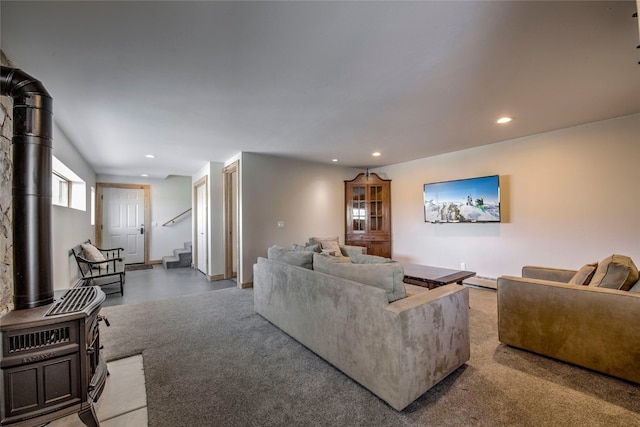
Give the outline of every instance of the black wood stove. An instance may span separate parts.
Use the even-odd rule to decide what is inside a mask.
[[[98,324],[103,318],[98,313],[106,295],[97,287],[81,287],[67,290],[59,300],[52,304],[30,309],[12,311],[0,319],[2,357],[1,361],[3,398],[1,404],[1,422],[3,426],[35,426],[76,412],[87,426],[99,426],[92,403],[99,398],[106,380],[107,368],[100,351],[100,337]]]
[[[106,362],[101,358],[99,324],[103,318],[98,314],[106,295],[97,287],[79,287],[68,290],[54,301],[52,274],[51,227],[52,201],[52,156],[53,124],[52,99],[39,81],[18,69],[7,67],[0,67],[0,95],[13,98],[12,178],[13,284],[15,309],[0,318],[0,426],[28,427],[41,425],[58,418],[77,412],[85,425],[98,427],[98,422],[93,405],[102,392],[107,376]]]

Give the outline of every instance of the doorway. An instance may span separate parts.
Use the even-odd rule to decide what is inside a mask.
[[[125,264],[149,263],[148,249],[149,245],[149,236],[146,230],[150,219],[149,209],[150,197],[150,186],[141,184],[130,184],[96,183],[96,246],[104,248],[124,247]]]
[[[208,267],[207,269],[208,255],[207,214],[208,210],[208,187],[207,176],[205,176],[194,183],[194,198],[196,216],[195,221],[194,255],[194,265],[196,269],[203,273],[208,277]]]
[[[239,215],[239,184],[238,180],[239,170],[239,160],[236,161],[225,167],[223,173],[224,200],[225,260],[224,279],[234,278],[238,279],[239,263]],[[238,283],[239,287],[242,284]]]

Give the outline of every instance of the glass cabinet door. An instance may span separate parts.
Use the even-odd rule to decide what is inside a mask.
[[[364,186],[353,186],[352,189],[352,230],[355,232],[364,232],[366,229],[366,194]]]
[[[383,190],[382,186],[374,185],[370,185],[370,207],[369,211],[370,225],[370,231],[374,232],[384,230],[383,202]]]

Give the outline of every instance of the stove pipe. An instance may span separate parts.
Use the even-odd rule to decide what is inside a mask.
[[[51,224],[52,216],[52,157],[53,121],[52,98],[40,82],[17,68],[1,67],[0,80],[0,95],[13,97],[13,137],[12,141],[13,159],[12,195],[13,209],[13,263],[14,301],[15,309],[27,309],[53,303],[52,256]]]

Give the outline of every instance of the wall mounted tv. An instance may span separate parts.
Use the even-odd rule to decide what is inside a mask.
[[[438,223],[462,223],[466,222],[479,223],[500,222],[500,198],[499,175],[480,177],[424,184],[424,206],[425,222]]]

